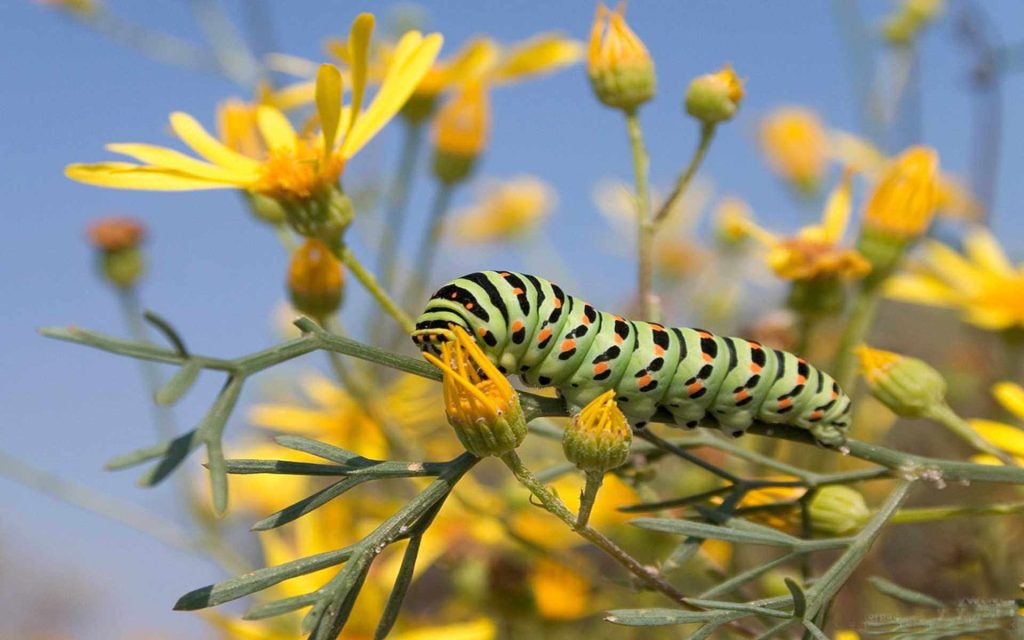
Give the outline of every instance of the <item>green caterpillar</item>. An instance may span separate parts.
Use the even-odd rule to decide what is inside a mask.
[[[556,388],[571,408],[581,408],[608,389],[614,389],[620,409],[636,428],[643,428],[659,409],[669,412],[678,426],[694,428],[706,417],[714,418],[724,431],[738,437],[756,421],[797,426],[811,431],[819,442],[830,445],[842,444],[850,419],[850,399],[832,378],[795,355],[740,338],[716,336],[702,329],[665,327],[655,323],[628,320],[610,313],[599,311],[584,301],[566,294],[555,284],[536,276],[504,271],[482,271],[457,278],[436,291],[418,320],[412,338],[422,350],[437,351],[436,343],[448,340],[450,325],[458,325],[474,336],[491,361],[504,373],[517,374],[527,386]]]

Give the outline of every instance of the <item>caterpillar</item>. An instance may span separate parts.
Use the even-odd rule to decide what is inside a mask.
[[[796,355],[741,338],[718,336],[698,328],[669,328],[656,323],[630,320],[598,309],[578,298],[566,294],[555,284],[540,277],[508,271],[481,271],[460,277],[440,287],[418,319],[411,339],[422,350],[438,351],[437,344],[450,338],[450,325],[458,325],[474,336],[483,351],[502,373],[517,375],[528,387],[554,387],[572,410],[578,410],[608,389],[614,389],[619,408],[635,428],[643,428],[659,410],[666,410],[677,426],[693,428],[710,417],[727,433],[739,437],[756,421],[795,426],[809,430],[819,443],[834,446],[843,443],[850,419],[850,400],[833,378]]]

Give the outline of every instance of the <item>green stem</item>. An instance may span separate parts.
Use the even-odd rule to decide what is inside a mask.
[[[874,320],[881,298],[881,290],[880,283],[866,281],[858,292],[854,307],[840,340],[833,369],[834,376],[846,393],[852,396],[857,379],[857,363],[854,351],[856,347],[864,342]]]
[[[405,333],[410,334],[414,331],[415,326],[413,321],[392,299],[385,290],[381,288],[374,276],[360,263],[351,250],[346,244],[340,243],[335,249],[336,254],[339,259],[355,276],[383,310],[394,319]]]
[[[176,436],[177,430],[173,415],[168,407],[163,407],[156,404],[152,400],[162,385],[159,372],[154,362],[140,361],[140,372],[147,390],[154,422],[159,438],[170,439]],[[139,300],[137,290],[133,288],[122,288],[117,290],[118,298],[125,323],[132,338],[141,343],[150,342],[141,304]]]
[[[298,246],[298,244],[289,227],[285,224],[276,224],[274,226],[275,232],[279,242],[286,252],[290,254],[293,253]]]
[[[642,130],[636,110],[626,112],[626,121],[633,161],[638,235],[637,249],[638,253],[638,277],[637,292],[639,305],[643,318],[655,321],[655,303],[652,292],[653,272],[653,244],[655,227],[651,218],[648,181],[649,159],[643,140]]]
[[[999,449],[979,435],[968,422],[960,417],[948,404],[944,403],[930,407],[925,416],[941,424],[978,451],[994,456],[1006,465],[1018,466],[1014,457]]]
[[[398,259],[397,247],[405,220],[410,190],[425,129],[422,123],[405,120],[404,140],[399,161],[399,167],[390,191],[384,221],[378,254],[377,271],[380,275],[380,281],[383,288],[390,291],[393,287]],[[380,324],[374,323],[375,331]]]
[[[440,183],[436,192],[429,218],[427,232],[423,237],[417,251],[414,266],[415,271],[411,277],[403,300],[407,303],[418,303],[423,296],[423,290],[429,280],[443,231],[453,191],[453,186],[446,183]]]
[[[672,191],[656,213],[653,220],[655,225],[661,224],[667,217],[673,209],[678,199],[684,195],[697,171],[703,162],[714,136],[716,129],[716,124],[702,124],[699,141],[696,147],[688,165],[680,175]]]
[[[599,490],[603,482],[604,472],[586,472],[586,483],[580,497],[580,505],[575,526],[577,528],[585,527],[588,521]]]
[[[1024,502],[979,506],[956,506],[926,507],[903,509],[896,512],[889,522],[893,524],[910,524],[940,521],[961,517],[992,516],[1012,515],[1024,512]]]

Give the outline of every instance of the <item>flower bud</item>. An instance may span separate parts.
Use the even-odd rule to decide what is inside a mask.
[[[857,350],[862,373],[872,394],[897,415],[908,417],[917,417],[927,414],[934,409],[945,404],[946,382],[934,368],[921,360],[890,352],[870,348],[862,345]]]
[[[732,118],[738,109],[744,94],[742,82],[737,76],[729,64],[716,73],[702,75],[691,81],[685,96],[685,108],[688,114],[707,125],[714,125]]]
[[[527,426],[517,393],[466,332],[460,327],[452,326],[452,337],[442,344],[440,358],[424,351],[424,357],[442,371],[444,399],[447,417],[461,443],[470,452],[479,457],[500,456],[518,447],[526,436]]]
[[[243,196],[250,211],[256,218],[262,221],[275,226],[283,224],[287,219],[287,213],[285,207],[277,200],[265,195],[253,192],[244,192]]]
[[[131,288],[145,272],[145,260],[140,248],[145,235],[145,227],[138,221],[129,217],[107,217],[90,224],[87,230],[88,239],[98,251],[97,257],[99,270],[105,280],[118,288]]]
[[[337,242],[354,218],[355,212],[354,206],[350,198],[336,186],[332,185],[308,198],[282,199],[275,199],[284,211],[288,224],[296,233],[309,238],[316,238],[330,244]]]
[[[486,88],[477,81],[465,86],[460,93],[442,107],[437,116],[435,124],[435,146],[433,166],[435,176],[445,184],[455,184],[465,179],[472,171],[479,156],[486,147],[490,128],[490,104]]]
[[[811,499],[808,505],[808,510],[812,528],[817,534],[829,536],[843,536],[852,534],[861,528],[870,517],[871,513],[861,493],[848,486],[842,485],[828,485],[820,489]]]
[[[327,245],[317,239],[309,238],[293,254],[289,268],[287,284],[290,298],[295,309],[314,318],[324,318],[337,310],[342,300],[344,277],[341,263],[333,254]]]
[[[565,429],[563,437],[563,448],[566,458],[583,471],[605,472],[616,468],[624,464],[628,458],[632,437],[632,433],[624,415],[616,404],[614,390],[608,390],[586,405],[581,412],[574,417],[570,425]]]
[[[607,106],[628,111],[634,110],[654,95],[656,84],[654,64],[645,46],[624,20],[624,5],[610,12],[603,4],[599,4],[592,27],[588,50],[588,76],[596,97]]]

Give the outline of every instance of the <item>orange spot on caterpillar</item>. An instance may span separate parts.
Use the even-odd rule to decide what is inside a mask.
[[[663,356],[665,352],[664,348],[661,347],[655,344],[654,348],[654,352],[656,356]]]
[[[784,399],[778,401],[778,408],[785,408],[789,407],[792,403],[792,401],[789,397]]]
[[[593,374],[599,374],[609,369],[609,365],[604,362],[597,364],[593,366]]]
[[[516,287],[513,291],[514,294],[518,296],[518,295],[522,295],[524,292],[525,291],[521,288]]]
[[[699,337],[703,338],[704,339],[712,339],[713,337],[711,334],[705,331],[699,331],[698,333]]]
[[[799,375],[797,377],[797,384],[802,385],[806,383],[807,379],[805,376]]]
[[[687,389],[688,394],[692,395],[703,388],[703,383],[699,382],[695,382],[688,386]]]
[[[563,341],[560,348],[562,352],[568,351],[575,348],[577,342],[573,339],[568,339]]]
[[[516,332],[524,328],[523,322],[519,320],[517,320],[513,323],[511,328],[513,332]]]
[[[472,310],[473,309],[475,305],[471,302],[467,302],[464,307],[468,310]]]
[[[540,343],[546,341],[552,335],[552,331],[545,327],[538,335],[538,342]]]
[[[819,410],[815,410],[817,411],[813,411],[809,416],[809,419],[817,419],[821,417],[823,413]]]
[[[624,341],[624,339],[622,336],[616,335],[614,339],[614,340],[617,345],[621,345]]]
[[[757,374],[755,373],[759,373],[763,370],[761,366],[756,364],[757,363],[751,363],[750,368],[751,372]]]
[[[455,299],[458,297],[458,293],[457,292],[453,292],[450,297],[451,299]]]
[[[555,309],[558,309],[562,307],[562,302],[559,298],[554,298],[553,301],[553,305]]]
[[[709,354],[705,353],[702,354],[703,359],[706,363],[710,363],[713,362],[714,358]]]
[[[745,399],[751,395],[745,390],[743,390],[735,394],[735,397],[736,401],[741,401]]]
[[[487,328],[483,327],[479,327],[477,330],[478,334],[482,337],[488,334],[489,332]]]

